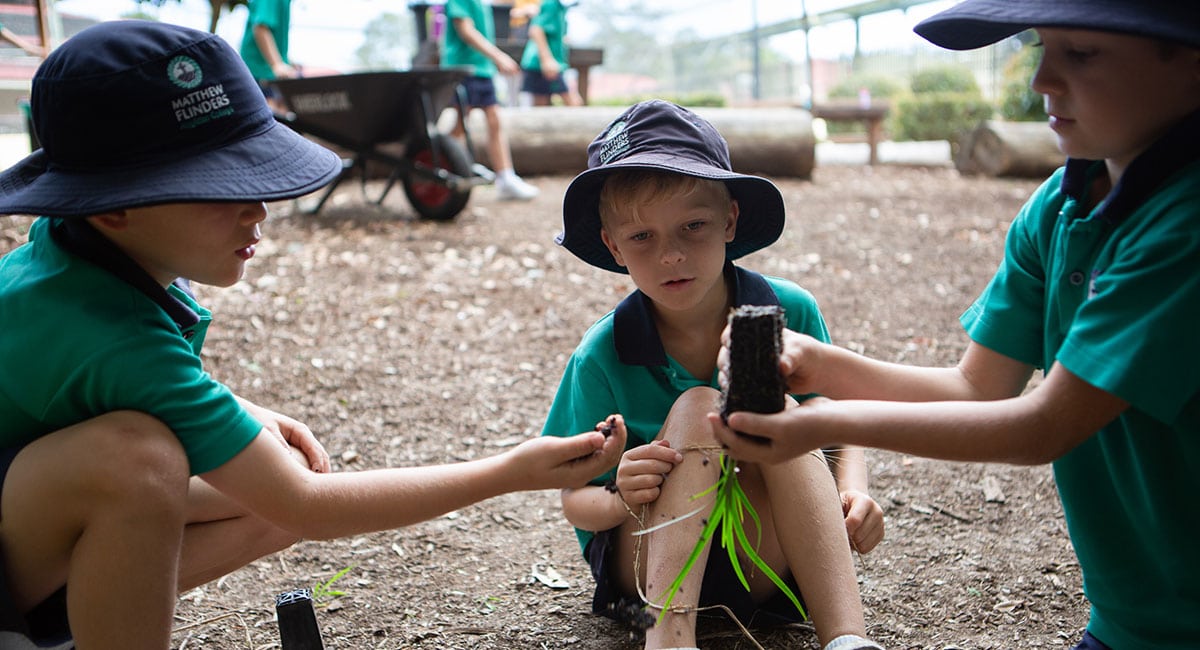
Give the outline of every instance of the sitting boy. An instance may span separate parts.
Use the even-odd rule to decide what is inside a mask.
[[[769,245],[780,235],[784,222],[783,196],[766,179],[732,173],[726,142],[709,122],[675,104],[654,100],[629,108],[589,145],[589,169],[571,181],[564,199],[564,230],[558,241],[586,263],[618,273],[628,273],[638,289],[590,328],[571,357],[546,422],[544,435],[594,424],[617,412],[616,430],[628,428],[628,447],[616,470],[595,478],[590,486],[563,490],[562,505],[596,577],[593,612],[614,616],[645,599],[656,615],[662,608],[665,593],[697,542],[708,511],[642,535],[638,532],[713,503],[692,499],[717,481],[720,449],[704,416],[718,404],[716,365],[721,333],[731,308],[746,304],[783,306],[789,327],[827,339],[826,327],[812,296],[794,283],[753,273],[733,265],[733,260]],[[739,464],[740,480],[763,522],[758,553],[778,575],[792,577],[815,623],[818,638],[828,648],[878,648],[867,640],[847,531],[868,549],[882,537],[882,510],[868,495],[861,449],[843,450],[837,468],[853,520],[844,522],[838,489],[820,452],[784,464]],[[657,626],[646,631],[645,648],[695,647],[698,609],[721,604],[746,625],[800,620],[799,613],[768,578],[744,561],[751,591],[741,588],[726,553],[704,550]]]
[[[0,503],[0,648],[73,643],[86,650],[168,648],[176,595],[303,538],[330,538],[406,526],[508,491],[578,486],[617,462],[624,440],[595,433],[555,440],[539,437],[491,458],[445,466],[332,473],[327,453],[304,424],[241,399],[204,371],[200,352],[211,317],[191,296],[182,278],[222,287],[236,283],[255,252],[268,201],[309,194],[334,179],[341,169],[338,157],[275,122],[253,78],[231,47],[212,34],[154,22],[116,20],[81,31],[50,55],[33,78],[32,114],[42,148],[0,175],[0,213],[37,215],[26,243],[0,258]]]

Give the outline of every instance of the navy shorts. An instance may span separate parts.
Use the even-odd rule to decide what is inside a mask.
[[[1085,631],[1080,643],[1074,646],[1073,650],[1111,650],[1111,648],[1090,634],[1090,632]]]
[[[466,95],[466,106],[473,108],[484,108],[498,104],[494,82],[491,77],[470,76],[464,79],[461,83]]]
[[[9,592],[4,562],[0,559],[0,632],[15,632],[28,636],[39,646],[56,645],[70,640],[71,636],[67,616],[65,586],[23,616],[19,614]],[[0,449],[0,495],[2,493],[7,473],[16,455],[21,451],[22,447]]]
[[[719,604],[729,608],[744,626],[762,628],[800,622],[805,620],[786,595],[780,592],[764,603],[755,603],[750,594],[740,583],[724,550],[715,539],[708,558],[702,583],[699,607],[706,607]],[[640,628],[636,621],[643,607],[639,596],[622,594],[613,564],[613,536],[619,533],[619,528],[597,533],[585,551],[596,585],[593,597],[592,612]],[[786,585],[803,601],[803,597],[790,573],[784,577]],[[726,616],[723,609],[700,611],[700,616]]]
[[[561,73],[554,79],[549,80],[544,76],[540,70],[534,70],[524,69],[523,74],[522,91],[530,93],[534,95],[543,95],[564,94],[568,92],[566,83]]]

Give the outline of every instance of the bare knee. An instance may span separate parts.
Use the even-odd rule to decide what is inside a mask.
[[[156,501],[181,509],[187,494],[189,467],[186,455],[178,439],[166,425],[154,417],[135,411],[119,411],[95,418],[82,425],[80,432],[90,458],[77,469],[79,478],[89,483],[88,487],[98,496],[108,496],[119,499],[133,499],[149,508]]]
[[[675,448],[679,448],[683,445],[692,445],[705,446],[716,443],[710,424],[707,420],[707,414],[718,409],[720,402],[720,393],[711,387],[701,386],[687,390],[677,398],[667,416],[662,429],[662,437],[670,441]]]

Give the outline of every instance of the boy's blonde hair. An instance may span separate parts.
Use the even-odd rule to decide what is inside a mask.
[[[672,172],[643,169],[616,170],[608,175],[604,182],[599,195],[598,208],[602,228],[606,227],[615,218],[626,215],[639,219],[642,207],[666,201],[681,196],[685,196],[700,192],[708,192],[721,201],[727,203],[733,200],[725,182]]]

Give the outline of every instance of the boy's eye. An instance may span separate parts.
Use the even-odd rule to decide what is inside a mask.
[[[701,220],[690,222],[685,225],[685,229],[689,231],[696,231],[704,227],[705,222]]]
[[[629,239],[633,241],[643,241],[649,238],[649,234],[645,232],[635,232],[629,236]]]

